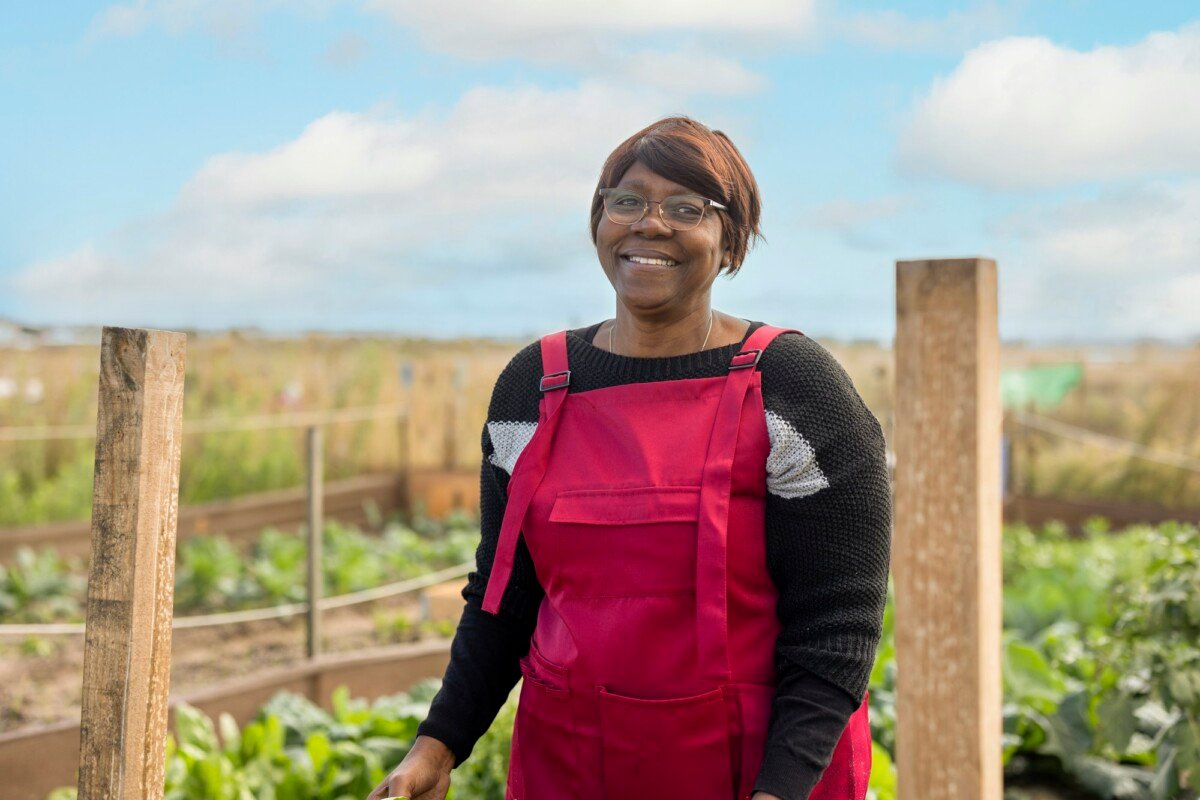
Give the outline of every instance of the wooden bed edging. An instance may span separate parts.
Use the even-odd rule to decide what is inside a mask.
[[[221,712],[229,713],[241,726],[252,719],[264,703],[278,691],[285,690],[303,695],[327,709],[331,692],[339,685],[346,685],[353,696],[371,698],[404,691],[422,679],[442,676],[449,659],[450,638],[376,648],[352,655],[330,654],[314,661],[261,672],[252,676],[170,697],[171,709],[182,700],[214,718]],[[9,800],[44,800],[49,792],[60,786],[74,786],[79,762],[79,722],[75,720],[0,735],[0,774],[5,798]]]

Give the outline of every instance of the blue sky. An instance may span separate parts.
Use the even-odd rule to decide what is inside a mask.
[[[894,328],[894,260],[983,254],[999,261],[1001,336],[1008,340],[1073,341],[1200,337],[1200,12],[1194,2],[833,3],[820,0],[747,0],[734,4],[441,0],[148,0],[126,3],[0,3],[0,315],[35,324],[109,324],[165,328],[255,325],[271,330],[381,330],[437,336],[526,336],[612,317],[615,300],[587,236],[588,201],[604,156],[624,138],[658,117],[683,112],[731,135],[753,169],[762,189],[765,242],[752,251],[739,275],[714,285],[715,308],[824,336],[890,339]]]

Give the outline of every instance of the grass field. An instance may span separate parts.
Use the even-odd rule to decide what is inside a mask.
[[[393,410],[373,420],[332,424],[326,434],[325,473],[329,480],[403,465],[478,464],[480,435],[493,382],[510,356],[526,342],[448,341],[320,336],[277,340],[230,334],[189,336],[180,499],[185,504],[301,484],[303,477],[303,428],[277,427],[188,433],[190,424],[298,412],[371,407],[408,410],[403,425]],[[89,517],[94,441],[86,434],[95,428],[98,346],[71,345],[0,349],[0,526]],[[1122,440],[1200,460],[1200,346],[1177,348],[1132,345],[1119,348],[1003,348],[1003,367],[1078,361],[1084,363],[1084,381],[1046,416]],[[1178,506],[1200,506],[1200,472],[1136,458],[1115,451],[1013,426],[1017,468],[1016,485],[1032,493],[1118,498]],[[845,367],[890,439],[893,421],[893,365],[891,351],[876,344],[821,341]],[[4,431],[39,426],[78,426],[83,436],[13,441]]]

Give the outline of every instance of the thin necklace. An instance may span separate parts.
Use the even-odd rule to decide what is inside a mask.
[[[715,312],[710,308],[710,321],[706,335],[701,347],[700,350],[703,351],[706,344],[711,333]],[[615,329],[615,318],[614,323],[610,328],[609,343],[609,350],[615,354],[613,347],[613,332]]]

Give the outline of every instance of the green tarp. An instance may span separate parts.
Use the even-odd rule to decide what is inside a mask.
[[[1081,383],[1083,375],[1083,363],[1049,364],[1002,370],[1000,386],[1003,408],[1024,410],[1031,402],[1037,410],[1050,410],[1059,405],[1072,389]]]

